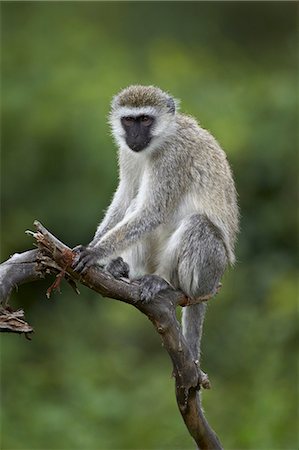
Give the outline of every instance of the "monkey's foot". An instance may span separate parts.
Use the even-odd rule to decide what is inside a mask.
[[[171,289],[171,287],[165,280],[160,277],[156,275],[144,275],[144,276],[138,279],[138,280],[140,284],[140,301],[141,301],[146,303],[150,301],[159,293],[167,289]]]
[[[117,257],[119,258],[114,259],[108,263],[105,267],[105,270],[110,273],[113,277],[117,279],[122,278],[129,278],[129,266],[121,257]]]

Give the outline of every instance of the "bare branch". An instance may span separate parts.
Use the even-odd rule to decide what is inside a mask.
[[[0,332],[25,333],[26,337],[29,338],[29,334],[33,332],[33,328],[24,320],[24,310],[11,311],[7,308],[0,307]]]
[[[20,311],[13,313],[7,305],[7,301],[14,287],[26,282],[37,280],[44,277],[47,273],[55,274],[56,278],[54,282],[47,291],[47,295],[51,294],[53,290],[58,289],[64,277],[77,292],[76,281],[81,283],[105,297],[112,298],[132,305],[146,315],[152,322],[160,336],[173,364],[173,372],[176,384],[176,395],[178,406],[189,432],[200,449],[218,450],[222,448],[216,435],[209,425],[203,414],[200,401],[199,391],[201,387],[210,388],[207,377],[200,370],[193,358],[176,317],[175,310],[178,305],[183,306],[189,304],[183,293],[170,288],[157,295],[150,303],[144,303],[140,301],[140,287],[137,281],[131,282],[127,279],[116,279],[108,273],[96,267],[90,267],[82,277],[71,268],[75,255],[73,251],[54,236],[41,224],[35,220],[36,233],[29,232],[37,241],[38,249],[14,255],[0,266],[0,299],[4,306],[0,312],[0,329],[1,327],[1,316],[4,325],[9,316],[10,325],[2,328],[5,331],[24,332],[29,333],[32,329],[26,322],[22,324],[18,321],[24,321]]]
[[[0,299],[2,304],[5,305],[13,289],[21,284],[37,280],[44,276],[40,269],[38,262],[39,256],[38,258],[39,250],[31,250],[20,254],[14,254],[6,261],[0,265]]]

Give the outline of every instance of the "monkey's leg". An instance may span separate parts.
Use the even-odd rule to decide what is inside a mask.
[[[218,289],[218,285],[228,263],[225,249],[220,232],[205,216],[199,214],[195,214],[184,219],[179,227],[169,239],[161,258],[161,264],[156,273],[170,281],[172,285],[180,289],[189,297],[194,299],[208,295],[215,295]],[[206,307],[206,303],[199,303],[199,304],[188,306],[183,309],[183,318],[182,322],[184,335],[189,344],[194,356],[195,360],[199,360],[200,354],[200,343]]]
[[[178,254],[178,261],[177,274],[179,286],[189,297],[194,298],[202,297],[208,295],[216,295],[219,284],[228,263],[225,247],[219,231],[205,216],[199,215],[192,215],[189,220],[182,235],[181,245],[181,249]],[[184,308],[182,324],[184,334],[196,359],[200,360],[200,344],[206,307],[204,302]]]

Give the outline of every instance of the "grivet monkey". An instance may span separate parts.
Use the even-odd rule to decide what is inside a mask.
[[[195,299],[215,294],[222,276],[227,266],[235,262],[234,247],[238,230],[238,214],[237,197],[231,170],[224,152],[211,134],[203,128],[192,117],[178,113],[178,102],[167,93],[154,86],[133,85],[123,90],[113,98],[110,119],[112,133],[119,149],[119,184],[111,204],[93,239],[87,247],[80,246],[76,247],[78,254],[74,267],[77,271],[82,272],[92,265],[103,265],[115,276],[127,276],[129,268],[131,279],[141,278],[141,301],[150,301],[157,293],[170,285],[183,291],[190,298]],[[183,308],[183,333],[197,362],[200,354],[200,342],[206,305],[203,302]]]

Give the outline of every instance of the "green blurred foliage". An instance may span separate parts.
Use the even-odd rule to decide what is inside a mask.
[[[238,265],[225,276],[222,291],[211,304],[208,312],[203,343],[203,367],[210,375],[214,390],[202,394],[207,416],[227,449],[298,449],[297,420],[298,382],[295,358],[298,343],[296,259],[297,116],[296,90],[298,78],[296,49],[298,4],[294,2],[210,2],[2,2],[2,99],[2,258],[31,247],[31,240],[23,234],[36,217],[70,246],[89,242],[117,183],[116,153],[106,120],[111,97],[125,86],[133,83],[156,84],[182,100],[182,110],[198,117],[202,125],[210,129],[226,150],[234,171],[240,200],[242,227],[238,248]],[[192,449],[193,445],[176,408],[170,362],[149,322],[135,310],[120,303],[101,299],[85,288],[78,298],[66,286],[48,302],[43,295],[51,280],[22,287],[11,303],[23,307],[36,332],[31,343],[16,335],[2,335],[1,428],[3,450],[39,450]]]

